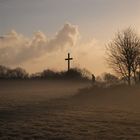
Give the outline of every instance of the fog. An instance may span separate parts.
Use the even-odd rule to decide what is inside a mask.
[[[67,81],[61,80],[39,80],[6,80],[4,81],[0,81],[0,85],[1,85],[0,89],[0,93],[1,99],[4,98],[7,100],[5,101],[10,100],[12,104],[13,103],[15,102],[18,103],[29,103],[33,102],[34,103],[45,100],[45,101],[47,100],[59,98],[66,98],[73,95],[77,93],[79,89],[85,87],[90,86],[90,83],[86,82]],[[6,102],[5,104],[7,104]]]
[[[140,93],[139,95],[140,87],[136,86],[129,87],[124,85],[108,87],[101,87],[94,85],[90,82],[77,81],[51,80],[13,80],[4,80],[0,82],[0,139],[10,139],[14,140],[21,139],[27,140],[28,139],[44,140],[49,139],[64,139],[68,140],[77,139],[75,140],[84,139],[101,139],[105,140],[112,139],[140,139],[140,110],[139,112],[140,104],[139,100],[140,98]]]

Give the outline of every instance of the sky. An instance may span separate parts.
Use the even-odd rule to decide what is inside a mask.
[[[114,37],[115,33],[128,27],[131,27],[136,29],[139,34],[140,32],[140,20],[139,16],[140,10],[140,0],[0,0],[0,64],[12,67],[21,67],[25,68],[28,72],[32,73],[40,71],[44,69],[63,70],[67,69],[67,64],[64,59],[69,51],[74,59],[71,64],[72,67],[76,67],[85,68],[89,70],[96,75],[98,75],[104,72],[110,71],[106,63],[105,58],[105,47],[110,41]]]

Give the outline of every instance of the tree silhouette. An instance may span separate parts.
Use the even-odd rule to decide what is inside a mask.
[[[114,39],[113,39],[111,43],[108,44],[107,49],[107,56],[108,54],[107,62],[112,69],[126,79],[128,84],[131,85],[131,80],[133,76],[136,83],[136,73],[138,69],[138,63],[140,55],[140,39],[136,33],[130,28],[127,28],[127,29],[123,31],[118,33]]]
[[[7,67],[3,66],[0,66],[0,79],[24,79],[28,78],[28,74],[25,70],[21,68],[11,69]]]
[[[119,79],[114,75],[109,73],[104,73],[103,76],[103,81],[108,84],[114,84],[118,83]]]
[[[28,74],[24,69],[20,68],[15,68],[17,69],[13,69],[9,71],[9,78],[14,79],[24,79],[28,78]]]
[[[0,68],[0,79],[7,79],[8,78],[8,74],[10,70],[10,69],[6,67],[1,65]]]
[[[88,70],[84,69],[72,68],[74,69],[70,69],[69,71],[59,71],[61,72],[54,71],[47,69],[42,72],[33,74],[29,77],[32,79],[44,79],[48,80],[46,79],[51,80],[89,80],[90,78],[89,79],[90,72]]]

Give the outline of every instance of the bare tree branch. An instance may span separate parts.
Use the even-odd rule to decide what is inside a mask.
[[[139,65],[138,59],[140,56],[140,39],[136,33],[130,28],[127,28],[127,29],[121,32],[118,32],[118,33],[114,39],[113,38],[112,42],[107,45],[107,62],[112,69],[117,73],[126,79],[129,85],[131,84],[131,80],[133,76],[134,79],[136,83],[136,73],[138,69],[138,65]]]

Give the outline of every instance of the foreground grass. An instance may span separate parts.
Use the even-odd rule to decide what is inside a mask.
[[[0,104],[0,139],[5,140],[9,139],[12,140],[35,140],[33,139],[40,140],[54,139],[67,140],[80,139],[111,140],[129,139],[140,140],[140,113],[139,109],[140,105],[139,101],[140,97],[139,92],[139,88],[129,89],[118,89],[100,89],[90,88],[82,90],[79,94],[74,94],[70,97],[65,96],[56,99],[52,98],[48,100],[48,97],[44,95],[46,88],[45,88],[43,94],[37,92],[35,97],[33,93],[35,92],[32,88],[32,92],[28,92],[28,96],[25,92],[21,94],[16,90],[14,90],[8,94],[4,88],[5,94],[1,93]],[[60,87],[57,87],[57,93],[62,92]],[[16,92],[21,95],[21,100],[16,94]],[[69,87],[70,88],[67,84],[65,86],[67,92]],[[42,87],[42,84],[46,87],[46,84],[40,83]],[[30,99],[27,98],[30,97]]]

